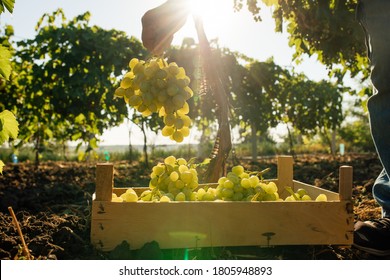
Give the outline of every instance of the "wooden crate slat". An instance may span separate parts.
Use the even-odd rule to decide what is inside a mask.
[[[133,250],[142,247],[146,242],[157,241],[161,248],[185,248],[219,246],[287,245],[320,244],[338,244],[347,245],[352,243],[352,215],[346,216],[344,220],[339,218],[345,216],[346,202],[204,202],[148,203],[123,203],[101,202],[94,201],[93,213],[95,217],[92,224],[93,230],[92,240],[95,244],[99,244],[103,250],[111,250],[125,239]],[[268,232],[274,233],[269,242],[264,234]]]

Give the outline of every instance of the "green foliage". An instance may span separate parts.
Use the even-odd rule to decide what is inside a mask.
[[[13,113],[7,110],[3,110],[5,111],[0,112],[0,145],[1,145],[10,138],[17,138],[19,126]],[[4,87],[5,83],[4,79],[8,80],[12,70],[10,60],[12,55],[8,46],[4,46],[0,43],[0,87]],[[14,0],[0,0],[0,14],[4,12],[6,8],[11,14],[13,12],[14,4]],[[2,174],[4,163],[0,159],[0,174]],[[6,35],[8,35],[9,28],[6,28]],[[9,45],[6,37],[5,44]]]
[[[214,63],[218,63],[226,90],[231,108],[230,122],[232,127],[239,127],[241,137],[252,142],[252,147],[256,150],[259,135],[265,136],[269,128],[275,127],[281,123],[287,123],[300,133],[313,135],[325,129],[333,129],[339,126],[342,120],[342,94],[349,89],[327,81],[314,82],[308,79],[305,75],[295,73],[293,69],[288,70],[274,63],[272,58],[262,62],[246,58],[239,54],[231,52],[227,49],[219,49],[217,45],[213,50],[214,58]],[[191,118],[195,120],[199,130],[203,132],[201,142],[208,137],[212,136],[212,130],[217,121],[216,117],[218,109],[212,95],[208,93],[207,82],[202,81],[202,74],[197,63],[198,48],[193,41],[186,39],[180,48],[172,49],[168,57],[184,66],[192,81],[191,85],[196,94],[190,104],[191,112]],[[238,57],[249,63],[245,67],[238,63]],[[258,154],[254,150],[253,155]]]
[[[278,117],[277,117],[284,106],[283,96],[279,94],[283,91],[282,90],[280,81],[286,79],[287,71],[274,63],[272,59],[265,62],[253,62],[248,65],[247,69],[242,78],[242,90],[237,92],[236,98],[234,103],[236,109],[235,111],[239,116],[244,129],[248,126],[261,133],[265,133],[269,128],[274,127],[278,124]]]
[[[341,138],[344,143],[347,150],[355,152],[375,152],[375,148],[370,131],[369,121],[365,114],[360,114],[354,111],[355,120],[346,123],[340,128],[339,133]]]
[[[7,141],[11,138],[16,139],[18,135],[18,123],[13,113],[7,110],[0,112],[0,145]]]
[[[18,115],[24,124],[21,135],[24,142],[34,142],[37,152],[49,140],[54,139],[62,143],[69,140],[87,143],[87,153],[97,148],[100,136],[107,128],[121,124],[127,115],[127,109],[124,103],[114,99],[114,91],[122,72],[127,66],[128,61],[133,57],[143,58],[147,53],[140,42],[134,38],[128,38],[124,32],[113,30],[105,30],[99,27],[89,25],[90,14],[87,12],[68,21],[60,8],[52,14],[44,14],[36,26],[37,34],[34,39],[19,41],[17,50],[18,64],[21,70],[18,77],[18,82],[21,88],[21,93],[15,102],[24,104],[23,108],[18,106]]]
[[[3,110],[5,111],[0,112],[0,146],[11,138],[16,139],[18,135],[18,123],[13,113],[7,110]],[[2,174],[4,163],[0,159],[0,174]]]
[[[289,34],[289,45],[295,49],[294,59],[299,60],[305,54],[310,56],[316,55],[319,61],[326,65],[330,70],[329,74],[341,80],[349,70],[353,77],[362,72],[364,79],[368,77],[368,59],[365,54],[366,50],[364,39],[363,31],[355,17],[355,12],[357,4],[357,0],[342,0],[338,1],[334,0],[330,1],[326,0],[312,1],[306,0],[284,1],[258,0],[234,0],[234,7],[238,10],[242,9],[246,3],[247,8],[253,15],[255,20],[261,20],[261,10],[259,5],[262,1],[267,5],[273,7],[273,16],[276,26],[276,31],[281,32],[286,28]]]
[[[0,0],[0,14],[4,12],[6,8],[10,13],[13,13],[14,6],[15,0]]]
[[[345,89],[329,82],[325,81],[316,82],[308,80],[306,77],[299,75],[287,82],[285,90],[287,93],[287,98],[285,110],[286,114],[283,118],[286,123],[292,123],[294,128],[298,129],[303,134],[315,134],[323,128],[334,129],[340,125],[343,118],[342,109],[342,94]]]
[[[8,48],[4,47],[5,46],[0,45],[0,77],[2,77],[8,80],[12,70],[10,60],[12,55]]]
[[[11,64],[10,60],[12,55],[10,51],[9,46],[4,46],[0,43],[0,78],[5,78],[7,81],[11,73]],[[6,8],[10,13],[13,13],[14,4],[15,0],[0,0],[0,14],[4,12]],[[7,31],[7,26],[6,28],[6,33]]]

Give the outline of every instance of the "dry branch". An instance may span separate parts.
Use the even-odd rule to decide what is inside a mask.
[[[13,210],[12,207],[8,207],[8,209],[13,219],[13,221],[17,229],[19,235],[21,239],[23,248],[22,249],[23,255],[26,259],[31,260],[33,259],[31,255],[30,254],[28,247],[26,243],[20,227],[19,224],[19,223]]]

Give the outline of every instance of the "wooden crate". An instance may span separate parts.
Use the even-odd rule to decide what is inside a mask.
[[[113,188],[113,165],[106,163],[97,165],[96,184],[96,191],[92,206],[91,241],[99,250],[108,251],[113,249],[123,241],[127,241],[132,249],[138,249],[148,242],[157,241],[161,248],[181,248],[235,246],[309,245],[351,245],[353,241],[353,208],[351,200],[352,192],[352,166],[341,166],[339,170],[339,193],[328,191],[293,179],[293,158],[288,156],[279,156],[278,161],[278,177],[274,180],[281,191],[285,186],[291,186],[294,190],[304,187],[312,198],[321,193],[325,193],[328,198],[327,202],[304,201],[284,202],[208,202],[204,201],[194,202],[171,202],[167,203],[153,202],[139,202],[129,203],[111,202],[112,193],[122,194],[126,188]],[[146,188],[134,188],[138,193],[142,192]],[[286,197],[289,193],[281,192],[280,197]]]

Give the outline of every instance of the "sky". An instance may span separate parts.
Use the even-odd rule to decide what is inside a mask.
[[[285,67],[294,67],[296,71],[305,73],[307,77],[313,80],[319,80],[327,78],[327,69],[313,58],[307,58],[300,66],[291,62],[293,51],[288,45],[288,34],[274,32],[275,25],[271,15],[271,8],[262,6],[262,22],[255,22],[250,13],[244,9],[238,13],[233,11],[233,0],[194,0],[196,7],[200,5],[206,34],[209,40],[216,39],[221,47],[226,47],[233,51],[237,51],[262,62],[272,56],[276,64]],[[145,12],[165,2],[164,0],[43,0],[16,0],[13,14],[6,12],[0,16],[0,25],[9,24],[13,26],[16,40],[32,38],[36,35],[34,28],[40,17],[46,13],[51,13],[59,8],[63,9],[66,17],[70,19],[87,11],[91,13],[90,24],[99,26],[105,29],[114,29],[124,31],[129,35],[141,39],[142,28],[141,23],[141,18]],[[129,128],[132,132],[131,144],[143,144],[143,137],[135,126],[125,122],[121,125],[106,132],[102,138],[101,145],[129,145]],[[197,39],[196,32],[193,21],[189,18],[186,24],[174,37],[173,45],[181,45],[183,38],[190,37]],[[176,144],[165,137],[149,133],[148,138],[149,144]],[[191,132],[190,136],[181,143],[197,142],[198,136],[197,132]],[[275,135],[283,131],[274,131]]]

